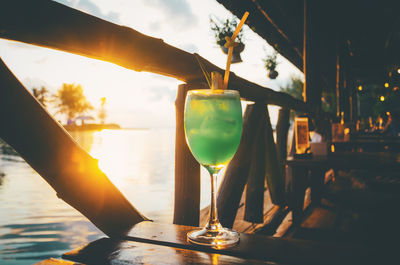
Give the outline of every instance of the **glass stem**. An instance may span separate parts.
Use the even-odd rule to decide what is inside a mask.
[[[220,169],[218,169],[213,167],[209,167],[207,168],[210,174],[211,182],[211,196],[210,211],[208,224],[206,226],[207,229],[212,231],[216,231],[220,230],[222,226],[221,225],[219,221],[218,216],[216,202],[216,198],[217,180],[217,176]]]

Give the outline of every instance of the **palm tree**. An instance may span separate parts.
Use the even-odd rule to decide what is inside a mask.
[[[36,88],[32,88],[32,91],[35,98],[45,107],[46,107],[48,102],[49,102],[48,96],[49,92],[46,88],[47,87],[42,86],[41,89]]]
[[[68,119],[71,120],[78,115],[93,109],[93,106],[87,100],[83,93],[83,89],[81,85],[69,84],[64,83],[60,89],[57,92],[55,96],[57,103],[58,113],[62,113],[67,115]]]
[[[100,98],[101,103],[100,108],[98,113],[98,117],[100,120],[102,125],[103,124],[105,123],[105,117],[106,119],[107,115],[105,108],[106,101],[106,97],[101,97],[103,98]]]

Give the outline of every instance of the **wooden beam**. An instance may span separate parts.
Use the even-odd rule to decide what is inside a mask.
[[[271,26],[271,30],[270,28],[269,31],[276,31],[278,36],[280,40],[276,45],[272,45],[278,49],[283,49],[279,46],[282,46],[287,47],[284,52],[290,54],[290,58],[293,58],[294,60],[295,65],[297,64],[297,60],[295,60],[296,57],[302,58],[302,53],[301,51],[288,34],[283,30],[282,31],[282,27],[277,24],[268,13],[270,7],[271,7],[271,3],[266,3],[265,1],[261,2],[257,0],[252,0],[252,1],[262,15],[268,22]],[[270,4],[267,8],[263,8],[266,4]],[[301,66],[299,69],[302,70]],[[264,24],[266,24],[265,21]]]
[[[199,84],[185,84],[179,85],[177,96],[175,103],[176,111],[176,126],[175,149],[175,183],[174,216],[173,224],[199,226],[200,201],[200,166],[189,150],[186,141],[184,129],[184,108],[186,95],[189,89],[198,88],[207,88],[207,84],[201,83]]]
[[[23,86],[8,69],[0,59],[0,137],[16,150],[23,159],[47,181],[54,189],[59,197],[84,215],[102,231],[109,236],[119,235],[135,224],[147,219],[134,208],[98,167],[98,160],[93,158],[79,146],[65,130],[41,105]]]
[[[246,23],[251,28],[272,46],[277,48],[280,53],[290,61],[298,68],[302,71],[302,54],[300,49],[295,45],[286,32],[281,29],[269,15],[269,9],[264,8],[265,3],[256,0],[246,1],[237,1],[217,0],[235,15],[240,18],[243,14],[243,6],[251,13]]]
[[[0,10],[0,38],[8,39],[60,50],[110,62],[137,71],[146,71],[173,77],[186,82],[190,82],[205,79],[194,55],[167,44],[160,39],[149,37],[130,28],[111,23],[52,1],[22,1],[24,2],[7,0]],[[284,106],[302,112],[307,112],[308,108],[305,103],[286,94],[269,89],[248,81],[231,73],[229,84],[229,88],[239,90],[241,97],[251,101],[257,101],[275,105]],[[224,70],[201,58],[209,72],[217,71],[223,74]]]

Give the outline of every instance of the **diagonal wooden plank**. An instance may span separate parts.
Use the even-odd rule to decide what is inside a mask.
[[[265,169],[266,149],[264,144],[265,140],[265,125],[266,113],[265,111],[261,113],[260,118],[263,122],[259,124],[255,137],[252,148],[251,160],[246,188],[245,197],[245,211],[244,220],[254,223],[263,223],[264,189],[265,191]],[[263,109],[267,109],[266,104]]]
[[[217,201],[218,214],[220,221],[223,226],[231,228],[234,222],[245,185],[246,184],[250,166],[253,143],[257,130],[264,121],[262,113],[266,111],[266,106],[263,104],[257,104],[247,105],[243,120],[243,131],[241,141],[237,151],[235,155],[225,170],[225,174],[219,187]]]
[[[23,86],[0,59],[0,137],[15,149],[23,159],[47,181],[57,192],[57,196],[79,211],[84,215],[101,230],[108,235],[118,235],[138,222],[148,220],[137,211],[99,168],[98,161],[81,148],[68,133],[42,106]]]

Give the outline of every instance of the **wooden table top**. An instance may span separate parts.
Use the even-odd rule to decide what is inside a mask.
[[[339,245],[301,240],[277,238],[251,234],[240,234],[240,243],[236,246],[223,250],[218,250],[191,244],[186,241],[186,233],[195,227],[156,223],[145,221],[136,225],[121,239],[102,238],[87,245],[64,254],[63,258],[86,264],[185,264],[364,264],[371,260],[371,252],[366,250],[365,246],[360,246],[341,244]]]

